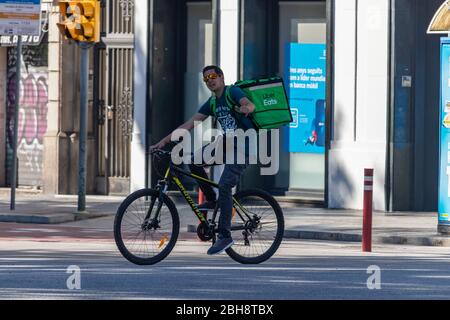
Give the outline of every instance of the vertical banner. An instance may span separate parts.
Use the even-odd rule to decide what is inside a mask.
[[[450,172],[450,38],[443,38],[441,41],[441,81],[440,134],[440,161],[439,184],[439,203],[438,207],[439,215],[439,225],[445,226],[450,226],[450,178],[449,180]]]
[[[326,45],[322,44],[311,44],[291,43],[286,45],[285,70],[285,78],[287,91],[293,117],[293,122],[288,129],[288,152],[299,153],[306,153],[323,154],[325,151],[325,130],[326,86]]]

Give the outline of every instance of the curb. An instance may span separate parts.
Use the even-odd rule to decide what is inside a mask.
[[[9,215],[0,215],[0,222],[14,223],[35,224],[56,224],[74,221],[74,218],[67,215],[40,216],[34,215],[13,215],[7,214]]]
[[[450,247],[450,238],[443,237],[439,236],[431,236],[427,237],[413,236],[379,236],[374,238],[374,243],[394,244],[401,245],[427,246],[438,247]]]
[[[436,235],[434,236],[404,236],[395,235],[391,236],[374,236],[372,240],[374,244],[386,244],[407,245],[422,246],[445,247],[450,247],[450,237],[444,237]],[[352,242],[362,243],[362,235],[349,233],[339,232],[313,231],[297,230],[285,230],[284,235],[284,239],[293,239],[310,240],[329,241]],[[197,226],[193,225],[187,225],[187,233],[197,233]]]
[[[76,213],[72,214],[64,214],[45,216],[45,215],[13,214],[0,214],[0,222],[14,223],[35,224],[59,224],[83,220],[99,218],[109,216],[109,214],[99,213]]]
[[[284,235],[284,239],[293,239],[316,240],[332,241],[355,242],[362,242],[362,235],[333,232],[329,232],[307,231],[289,230],[285,230]],[[196,233],[198,225],[187,224],[187,233]]]
[[[274,196],[277,202],[284,207],[294,208],[300,205],[306,208],[325,208],[324,201],[316,198],[303,198],[283,196]],[[171,200],[175,202],[175,204],[187,204],[180,192],[169,191],[167,195],[171,198]],[[198,198],[198,192],[192,191],[187,191],[193,200]]]
[[[284,239],[296,239],[315,240],[332,241],[355,242],[362,242],[362,236],[358,234],[353,234],[337,232],[306,231],[298,230],[285,230],[284,235]]]
[[[394,235],[390,236],[374,236],[372,240],[374,244],[387,244],[406,245],[423,246],[446,247],[450,247],[450,237],[444,237],[436,235],[434,236],[407,236]],[[327,241],[362,242],[362,236],[359,234],[353,234],[337,232],[309,231],[285,230],[284,238],[287,239],[320,240]]]
[[[19,187],[15,189],[15,191],[17,196],[23,195],[24,196],[36,196],[43,195],[43,190],[40,189],[28,188]],[[9,197],[11,193],[11,188],[0,187],[0,196],[2,196]]]

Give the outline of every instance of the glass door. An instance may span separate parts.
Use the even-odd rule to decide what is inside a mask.
[[[279,19],[280,23],[279,34],[279,70],[285,80],[294,119],[293,124],[281,133],[283,143],[280,147],[281,160],[289,163],[277,177],[276,184],[280,186],[288,185],[289,195],[320,200],[324,200],[325,174],[325,135],[326,81],[326,2],[289,2],[279,2]]]

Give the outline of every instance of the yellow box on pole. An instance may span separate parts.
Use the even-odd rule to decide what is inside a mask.
[[[61,16],[61,22],[57,23],[59,29],[62,35],[67,39],[79,42],[91,42],[96,43],[100,41],[100,13],[101,9],[100,5],[100,1],[85,0],[83,1],[67,1],[63,0],[58,2]]]

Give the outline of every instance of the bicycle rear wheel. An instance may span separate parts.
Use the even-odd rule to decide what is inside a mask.
[[[226,250],[227,254],[234,260],[243,264],[259,264],[269,259],[277,250],[281,244],[284,233],[284,219],[281,207],[271,195],[261,190],[245,190],[237,193],[234,197],[239,204],[233,206],[237,212],[233,217],[232,225],[232,236],[235,243],[232,247]],[[242,229],[233,231],[235,227]],[[250,219],[243,213],[246,212]],[[246,230],[242,230],[243,226]],[[241,217],[245,218],[244,221]]]
[[[120,206],[117,212],[114,223],[114,236],[118,249],[125,258],[131,262],[138,265],[151,265],[161,261],[171,252],[177,240],[179,232],[179,218],[177,210],[172,201],[164,194],[160,205],[159,202],[159,192],[151,189],[143,189],[132,194],[125,199]],[[155,218],[157,206],[161,206],[159,217]],[[145,219],[150,210],[150,218],[147,223]]]

